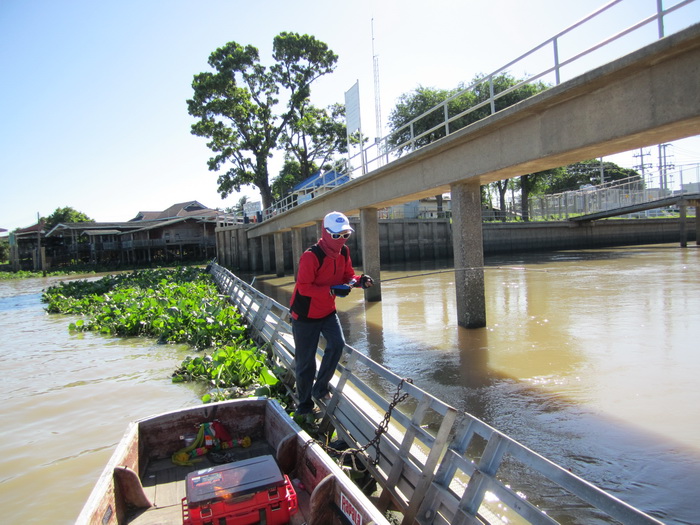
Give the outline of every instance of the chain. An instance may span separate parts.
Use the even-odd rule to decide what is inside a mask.
[[[405,393],[401,394],[404,383],[413,384],[413,380],[409,378],[402,378],[397,385],[397,389],[381,422],[376,429],[374,438],[362,447],[356,448],[351,448],[341,451],[335,449],[323,443],[316,441],[327,453],[340,454],[337,462],[340,467],[344,468],[345,459],[348,455],[352,455],[352,461],[354,470],[360,471],[357,467],[355,459],[359,454],[364,454],[368,462],[374,466],[379,463],[380,453],[380,440],[382,435],[387,432],[392,413],[395,407],[407,398],[409,394]],[[373,460],[366,452],[371,446],[375,446],[375,456]],[[306,442],[305,447],[309,445],[312,442]]]

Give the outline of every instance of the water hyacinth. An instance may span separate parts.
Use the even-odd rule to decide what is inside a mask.
[[[225,399],[242,395],[270,395],[279,390],[279,381],[267,364],[267,353],[252,342],[240,313],[218,291],[209,274],[199,268],[181,268],[173,270],[163,269],[138,271],[105,277],[100,280],[63,282],[46,290],[42,297],[48,312],[76,315],[85,317],[70,324],[69,329],[77,331],[94,331],[115,336],[142,336],[155,338],[162,343],[186,343],[196,350],[213,349],[211,355],[187,357],[173,374],[173,382],[196,381],[206,383],[213,391],[202,400]]]
[[[216,288],[210,277],[200,269],[186,269],[142,271],[106,277],[97,281],[78,281],[63,283],[46,291],[42,300],[48,303],[47,310],[51,312],[84,315],[88,318],[70,324],[70,330],[91,331],[120,336],[144,336],[156,338],[163,343],[186,343],[198,350],[222,344],[242,343],[246,338],[246,329],[237,310],[218,295]]]

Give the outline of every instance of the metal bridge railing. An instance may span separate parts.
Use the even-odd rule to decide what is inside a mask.
[[[690,25],[698,22],[697,14],[686,8],[697,0],[680,0],[665,8],[673,0],[648,0],[649,12],[644,13],[639,0],[613,0],[577,22],[409,122],[351,155],[344,164],[346,169],[338,170],[340,177],[357,178],[398,158],[407,150],[419,149],[421,140],[429,136],[433,140],[444,137],[460,129],[458,122],[479,109],[487,108],[490,116],[496,112],[497,102],[508,94],[528,84],[540,81],[552,85],[560,85],[564,76],[572,78]],[[450,105],[460,97],[486,87],[489,94],[488,98],[458,114],[450,114]],[[516,70],[522,70],[526,78],[516,85],[498,92],[493,79]],[[269,218],[295,207],[298,203],[295,196],[288,196],[263,211],[263,219]],[[429,119],[438,119],[438,123],[425,130],[417,131],[418,123]],[[329,192],[339,185],[334,182],[325,185]],[[668,32],[667,23],[670,19],[675,27]],[[603,57],[595,54],[600,50],[608,51]],[[633,35],[637,39],[631,42],[625,38]],[[630,10],[637,18],[630,22]],[[396,139],[405,135],[407,139]],[[598,39],[591,43],[590,38]]]
[[[381,512],[394,507],[404,514],[403,524],[436,525],[483,523],[516,523],[555,524],[555,517],[571,521],[568,509],[576,508],[576,522],[601,522],[601,514],[625,524],[648,525],[661,523],[550,461],[468,413],[460,412],[387,369],[352,347],[347,346],[331,384],[332,399],[326,403],[318,401],[324,409],[323,425],[330,425],[350,448],[362,448],[371,443],[364,455],[358,457],[382,489],[376,503]],[[214,262],[210,271],[221,293],[228,296],[252,329],[258,342],[269,346],[276,364],[288,370],[282,381],[293,394],[295,350],[287,308]],[[406,398],[397,403],[398,394],[407,394]],[[526,472],[525,476],[513,475],[513,471]],[[385,432],[376,431],[386,422]]]
[[[648,203],[669,197],[700,192],[700,164],[687,165],[672,171],[660,171],[647,173],[647,181],[635,176],[598,185],[585,187],[578,190],[549,195],[536,196],[529,199],[529,210],[530,220],[567,220],[572,217],[613,210],[635,205]],[[651,183],[659,178],[666,181],[653,188]],[[647,212],[639,212],[649,216]]]

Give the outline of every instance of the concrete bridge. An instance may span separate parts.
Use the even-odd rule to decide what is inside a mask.
[[[352,215],[359,214],[363,259],[360,265],[364,272],[376,278],[380,276],[377,209],[451,191],[455,268],[470,268],[455,274],[459,325],[469,328],[486,326],[484,291],[482,223],[480,185],[520,176],[592,158],[608,155],[700,134],[700,23],[688,28],[510,107],[283,213],[241,231],[237,240],[247,252],[247,243],[261,241],[265,247],[274,238],[277,276],[284,275],[282,231],[291,231],[293,257],[295,264],[305,247],[301,243],[300,229],[313,225],[319,228],[322,217],[334,209]],[[368,301],[381,300],[380,283],[365,292]]]

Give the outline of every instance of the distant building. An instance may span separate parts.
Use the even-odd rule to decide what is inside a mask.
[[[124,222],[87,222],[58,224],[46,233],[43,223],[19,230],[10,235],[12,262],[13,269],[45,269],[77,264],[143,264],[191,260],[203,260],[214,257],[216,252],[215,230],[219,211],[208,208],[195,200],[176,204],[163,211],[140,212],[131,220]]]

